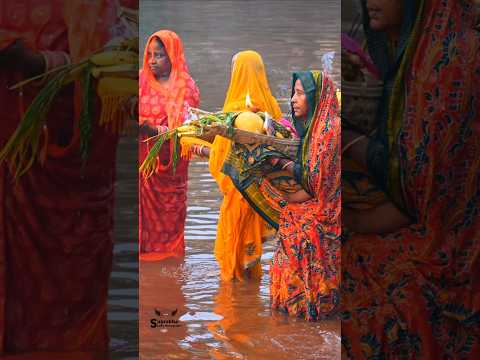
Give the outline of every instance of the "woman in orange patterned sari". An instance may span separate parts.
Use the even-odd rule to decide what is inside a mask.
[[[343,211],[342,221],[349,229],[342,247],[342,348],[344,357],[350,359],[476,359],[480,358],[480,285],[479,277],[480,205],[480,155],[479,128],[480,36],[474,29],[475,15],[473,0],[413,1],[363,0],[368,49],[386,84],[378,124],[377,134],[366,143],[358,142],[345,154],[366,163],[377,185],[381,186],[390,199],[390,203],[365,211]],[[344,131],[341,138],[347,140],[352,135]]]
[[[278,230],[276,248],[270,269],[271,283],[270,287],[272,307],[292,315],[313,321],[336,315],[339,302],[340,270],[340,151],[340,126],[338,101],[334,84],[328,76],[318,71],[306,71],[293,73],[292,93],[293,117],[295,129],[301,140],[296,162],[290,160],[282,153],[262,144],[255,147],[252,152],[265,154],[257,157],[259,162],[268,157],[274,169],[270,172],[269,166],[263,167],[271,173],[260,175],[257,171],[250,172],[252,166],[246,159],[249,155],[241,151],[230,151],[222,171],[228,175],[247,202],[266,221]],[[279,176],[289,178],[295,183],[287,188],[278,186],[274,178]]]
[[[276,164],[293,173],[298,183],[302,184],[303,189],[290,195],[284,195],[284,201],[280,203],[281,209],[276,249],[270,269],[271,284],[270,286],[272,307],[292,315],[314,321],[335,315],[339,302],[340,270],[340,208],[341,204],[340,187],[340,126],[337,99],[333,82],[323,73],[315,71],[293,73],[292,94],[293,118],[295,127],[301,139],[298,163],[281,159]]]
[[[189,74],[181,40],[173,31],[163,30],[153,34],[148,40],[145,49],[143,68],[140,72],[139,110],[140,122],[139,163],[142,163],[155,141],[144,141],[150,137],[179,126],[184,122],[189,106],[196,108],[199,104],[199,91],[194,81]],[[160,260],[170,257],[183,257],[185,249],[184,240],[184,227],[187,205],[186,201],[188,170],[188,161],[181,158],[174,172],[173,165],[171,143],[167,142],[164,146],[158,160],[158,172],[147,179],[139,179],[139,232],[140,258],[146,260]]]

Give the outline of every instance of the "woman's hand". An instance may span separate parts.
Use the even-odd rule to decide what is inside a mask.
[[[144,122],[145,123],[141,124],[139,130],[140,130],[140,134],[147,137],[151,137],[156,136],[160,133],[162,133],[168,131],[168,127],[164,126],[153,127]]]
[[[0,65],[5,68],[10,70],[19,71],[27,78],[42,74],[45,70],[46,65],[43,57],[40,52],[35,52],[29,49],[22,40],[18,40],[10,46],[0,52]]]
[[[194,145],[192,149],[192,153],[200,157],[204,157],[209,158],[210,154],[210,149],[208,146],[200,145]]]
[[[342,130],[342,134],[341,138],[342,144],[342,155],[347,158],[350,158],[354,160],[365,167],[367,167],[367,153],[369,138],[357,132],[350,130],[344,129],[346,130]]]
[[[273,158],[272,158],[268,160],[272,166],[280,170],[284,170],[292,174],[293,174],[293,170],[295,165],[295,162],[287,159]]]

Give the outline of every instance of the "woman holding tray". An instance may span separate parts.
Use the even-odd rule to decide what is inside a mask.
[[[270,287],[272,307],[310,321],[326,318],[335,314],[339,303],[340,261],[340,210],[341,206],[340,185],[340,125],[337,99],[334,84],[325,74],[315,71],[293,73],[292,103],[294,124],[301,139],[300,155],[296,163],[286,160],[279,160],[277,165],[291,173],[303,189],[283,198],[287,202],[280,204],[281,208],[276,248],[270,270],[271,283]]]
[[[340,188],[340,127],[338,102],[334,85],[328,76],[318,71],[306,71],[293,73],[292,92],[292,101],[294,125],[301,140],[297,162],[279,157],[269,161],[275,166],[274,171],[260,178],[255,172],[249,173],[251,166],[243,155],[236,154],[228,157],[224,169],[241,193],[263,218],[278,229],[276,248],[270,267],[272,307],[290,314],[311,321],[327,318],[336,314],[339,303],[340,268],[340,209],[341,205]],[[274,173],[282,177],[293,177],[298,183],[295,191],[287,193],[279,191],[274,182]]]
[[[194,81],[189,75],[181,39],[173,31],[163,30],[153,34],[148,40],[145,49],[143,68],[140,72],[139,87],[139,105],[140,127],[139,160],[141,164],[156,140],[144,141],[150,137],[182,125],[188,112],[188,106],[195,107],[199,105],[199,91]],[[181,258],[184,254],[184,226],[187,206],[186,202],[188,167],[188,161],[180,159],[174,172],[170,146],[165,146],[159,157],[157,171],[154,175],[146,179],[140,179],[139,188],[139,230],[140,258],[146,260],[160,260],[171,257]]]

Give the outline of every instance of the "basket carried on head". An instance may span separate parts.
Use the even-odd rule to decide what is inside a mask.
[[[354,82],[342,81],[342,122],[354,127],[358,130],[369,135],[376,127],[375,122],[377,111],[383,91],[383,82],[377,82],[372,83],[362,82]]]

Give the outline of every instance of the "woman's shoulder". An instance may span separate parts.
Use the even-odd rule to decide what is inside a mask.
[[[190,98],[190,102],[192,102],[196,104],[191,106],[196,106],[199,101],[200,93],[199,89],[194,79],[190,76],[187,77],[185,84],[187,99]]]
[[[195,80],[189,75],[186,80],[186,87],[190,89],[197,90],[198,90],[198,88]]]
[[[139,72],[139,84],[140,88],[144,87],[146,84],[146,75],[143,69],[140,69]]]

